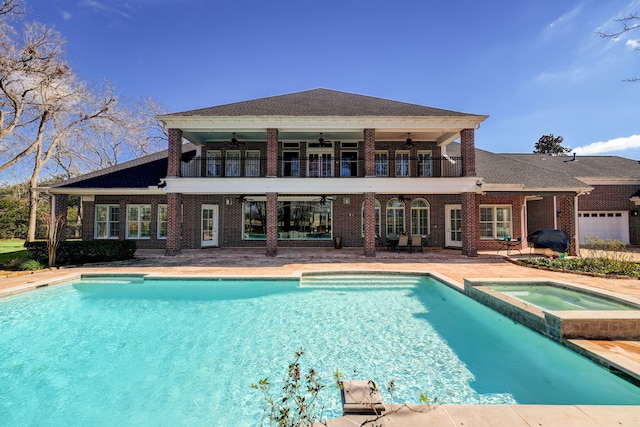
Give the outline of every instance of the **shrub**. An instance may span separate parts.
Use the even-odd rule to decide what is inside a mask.
[[[63,241],[58,249],[57,262],[60,264],[78,264],[100,262],[110,262],[131,259],[134,257],[136,246],[135,242],[130,240],[97,240],[95,241]],[[26,242],[25,246],[34,260],[43,263],[48,263],[47,241],[37,241],[35,242]]]
[[[31,271],[40,270],[46,267],[38,261],[31,259],[21,263],[18,268],[22,271]]]

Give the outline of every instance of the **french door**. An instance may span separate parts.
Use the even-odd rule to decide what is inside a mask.
[[[203,204],[201,207],[201,247],[207,247],[218,246],[218,205],[211,205]]]
[[[462,210],[461,205],[446,205],[445,208],[446,216],[445,220],[446,226],[445,244],[449,247],[462,247]]]

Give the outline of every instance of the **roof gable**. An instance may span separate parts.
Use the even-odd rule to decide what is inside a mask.
[[[319,116],[427,116],[452,117],[473,115],[465,113],[367,96],[319,88],[311,90],[257,99],[170,114],[165,116]]]

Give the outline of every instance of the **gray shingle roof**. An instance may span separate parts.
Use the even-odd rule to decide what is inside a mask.
[[[555,171],[564,173],[574,177],[605,178],[628,178],[640,180],[640,162],[634,160],[616,156],[576,156],[574,161],[574,156],[552,156],[534,153],[528,154],[504,154],[502,155],[517,161],[542,168],[551,171]]]
[[[311,90],[276,96],[257,99],[177,113],[168,114],[167,116],[441,116],[476,116],[476,115],[384,99],[319,88]]]
[[[529,163],[519,161],[510,155],[498,154],[476,148],[476,176],[483,178],[484,183],[493,184],[507,184],[522,185],[524,189],[539,189],[550,188],[557,189],[561,188],[574,189],[588,187],[585,183],[566,173],[559,171],[545,169]],[[460,143],[451,143],[447,148],[447,154],[454,156],[459,155],[460,149]]]

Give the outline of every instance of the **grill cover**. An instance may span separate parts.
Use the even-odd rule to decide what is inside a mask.
[[[529,234],[527,238],[527,242],[532,243],[535,248],[549,248],[557,252],[568,252],[569,246],[568,238],[565,233],[560,230],[547,230],[541,229]]]

